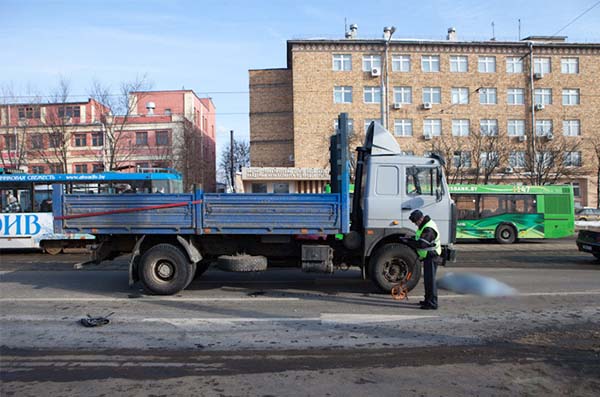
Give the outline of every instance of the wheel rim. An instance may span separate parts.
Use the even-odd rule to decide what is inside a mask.
[[[160,260],[162,261],[157,262],[155,266],[155,272],[154,270],[155,275],[159,280],[164,281],[168,281],[174,278],[175,271],[175,267],[173,263],[169,261],[165,260]]]
[[[501,231],[501,237],[506,240],[508,240],[511,236],[511,231],[507,229],[505,229]]]
[[[395,258],[386,262],[383,267],[382,272],[385,279],[389,282],[393,283],[397,283],[403,280],[406,276],[408,272],[408,266],[405,261],[400,259]]]

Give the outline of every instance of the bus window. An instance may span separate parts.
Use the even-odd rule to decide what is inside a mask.
[[[454,198],[458,213],[458,219],[473,220],[479,218],[478,213],[476,210],[476,196],[470,195],[455,195]]]

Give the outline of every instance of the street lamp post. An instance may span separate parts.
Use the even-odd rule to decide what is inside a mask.
[[[384,68],[384,72],[381,77],[381,115],[382,123],[385,129],[388,129],[389,122],[388,111],[389,113],[388,96],[388,86],[389,82],[388,75],[388,58],[389,44],[391,40],[392,36],[397,29],[393,26],[389,27],[384,27]]]

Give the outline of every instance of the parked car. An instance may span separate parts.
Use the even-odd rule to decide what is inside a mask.
[[[583,208],[576,210],[575,216],[575,220],[578,221],[600,221],[600,209],[596,208]]]

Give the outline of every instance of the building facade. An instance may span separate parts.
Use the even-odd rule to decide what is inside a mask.
[[[93,99],[83,102],[48,103],[42,104],[14,104],[0,105],[0,158],[3,167],[22,169],[30,173],[87,173],[113,169],[134,171],[141,168],[164,167],[174,168],[181,172],[187,185],[200,184],[208,191],[215,191],[215,108],[210,98],[198,98],[192,90],[169,91],[133,92],[129,94],[129,109],[113,116],[113,110]]]
[[[250,70],[250,126],[251,164],[255,167],[328,167],[328,137],[333,133],[338,113],[347,112],[352,122],[353,138],[357,147],[371,121],[379,121],[395,134],[402,149],[408,153],[420,155],[434,151],[441,152],[448,160],[449,179],[459,182],[496,183],[570,183],[574,185],[577,206],[596,206],[598,202],[598,156],[594,148],[600,148],[600,115],[596,110],[600,104],[600,87],[593,82],[600,72],[600,44],[568,43],[564,37],[531,37],[515,42],[484,41],[480,42],[460,42],[450,30],[447,41],[386,40],[362,40],[354,37],[338,40],[291,40],[287,42],[287,67],[283,69]]]

